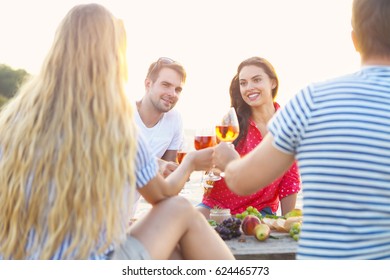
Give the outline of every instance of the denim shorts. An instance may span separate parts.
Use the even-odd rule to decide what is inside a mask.
[[[212,208],[208,206],[201,202],[200,203],[195,206],[198,207],[202,207],[210,210]]]

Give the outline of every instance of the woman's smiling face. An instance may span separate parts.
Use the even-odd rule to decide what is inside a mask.
[[[275,80],[270,78],[265,72],[263,68],[253,65],[249,65],[242,68],[239,74],[239,80],[241,96],[246,103],[251,106],[257,106],[271,102],[273,102],[272,89],[275,88],[276,84]]]

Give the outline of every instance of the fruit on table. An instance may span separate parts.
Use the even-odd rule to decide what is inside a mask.
[[[252,215],[248,215],[243,219],[241,227],[244,234],[249,235],[254,235],[255,233],[255,227],[261,223],[260,219],[256,216]]]
[[[209,219],[208,220],[209,225],[213,226],[217,226],[217,222],[215,220]]]
[[[246,233],[246,227],[244,221],[247,216],[255,216],[259,218],[261,222],[268,225],[271,230],[275,230],[279,232],[289,232],[291,226],[294,222],[298,222],[302,223],[302,210],[297,208],[294,209],[287,213],[286,215],[282,216],[270,215],[266,215],[264,218],[254,206],[248,206],[244,212],[236,214],[235,217],[243,220],[243,224],[242,228],[244,233],[248,235],[252,235],[251,233]],[[249,232],[253,232],[254,231],[249,229]]]
[[[301,209],[296,209],[298,208],[294,209],[290,211],[285,215],[283,216],[287,219],[291,217],[303,216],[301,215],[303,214]]]
[[[254,207],[252,206],[248,206],[245,211],[241,212],[243,213],[238,213],[236,214],[236,218],[243,219],[247,216],[249,215],[253,215],[258,217],[260,220],[262,217],[262,216],[258,210]]]
[[[257,240],[262,241],[266,240],[269,237],[270,233],[270,229],[268,225],[264,224],[260,224],[256,226],[254,230],[255,232],[255,236]]]
[[[301,224],[300,222],[296,222],[294,223],[293,223],[290,229],[290,232],[292,235],[300,233],[301,229]]]
[[[229,240],[233,238],[241,236],[240,226],[241,224],[241,220],[237,218],[233,217],[230,217],[230,218],[223,220],[222,223],[218,224],[215,228],[216,231],[220,236],[223,240]]]
[[[292,225],[297,222],[302,223],[303,218],[302,216],[298,216],[296,217],[291,217],[287,219],[286,220],[284,226],[287,231],[289,231],[290,230]]]
[[[299,239],[299,235],[301,231],[301,222],[294,222],[291,226],[291,227],[289,231],[290,236],[295,240],[298,241]]]

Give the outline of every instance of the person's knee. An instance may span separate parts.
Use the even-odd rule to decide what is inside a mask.
[[[194,224],[202,219],[206,219],[204,215],[194,207],[189,200],[183,197],[179,196],[175,196],[165,199],[160,208],[165,214],[165,216],[175,217],[175,218],[179,223],[188,224],[186,223]]]
[[[181,213],[181,214],[189,212],[193,212],[195,209],[193,205],[189,202],[189,200],[183,197],[179,196],[173,196],[175,197],[168,198],[166,201],[168,207],[173,210],[177,213]]]
[[[174,199],[175,201],[173,202],[179,206],[177,207],[179,207],[184,210],[194,210],[194,207],[189,200],[181,196],[175,196]]]

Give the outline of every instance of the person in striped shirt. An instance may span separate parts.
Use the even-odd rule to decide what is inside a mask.
[[[115,17],[103,6],[96,4],[86,4],[73,7],[61,22],[50,50],[39,74],[21,88],[18,94],[2,108],[0,115],[0,259],[167,259],[171,257],[190,259],[234,259],[229,248],[187,199],[177,196],[192,170],[208,170],[211,166],[213,152],[211,148],[188,154],[178,168],[166,180],[159,174],[156,158],[151,153],[146,141],[138,134],[131,104],[124,89],[124,83],[127,77],[126,38],[123,22]],[[146,216],[132,225],[127,236],[127,229],[135,188],[153,207]]]
[[[352,37],[356,50],[360,53],[362,66],[359,71],[323,82],[314,83],[304,88],[282,109],[276,114],[269,124],[269,133],[255,150],[240,160],[234,150],[222,144],[216,147],[214,158],[217,167],[225,171],[225,180],[232,191],[242,195],[253,193],[273,180],[288,169],[292,162],[297,159],[303,186],[303,223],[297,255],[297,259],[390,259],[390,35],[390,0],[354,0],[352,12]]]

